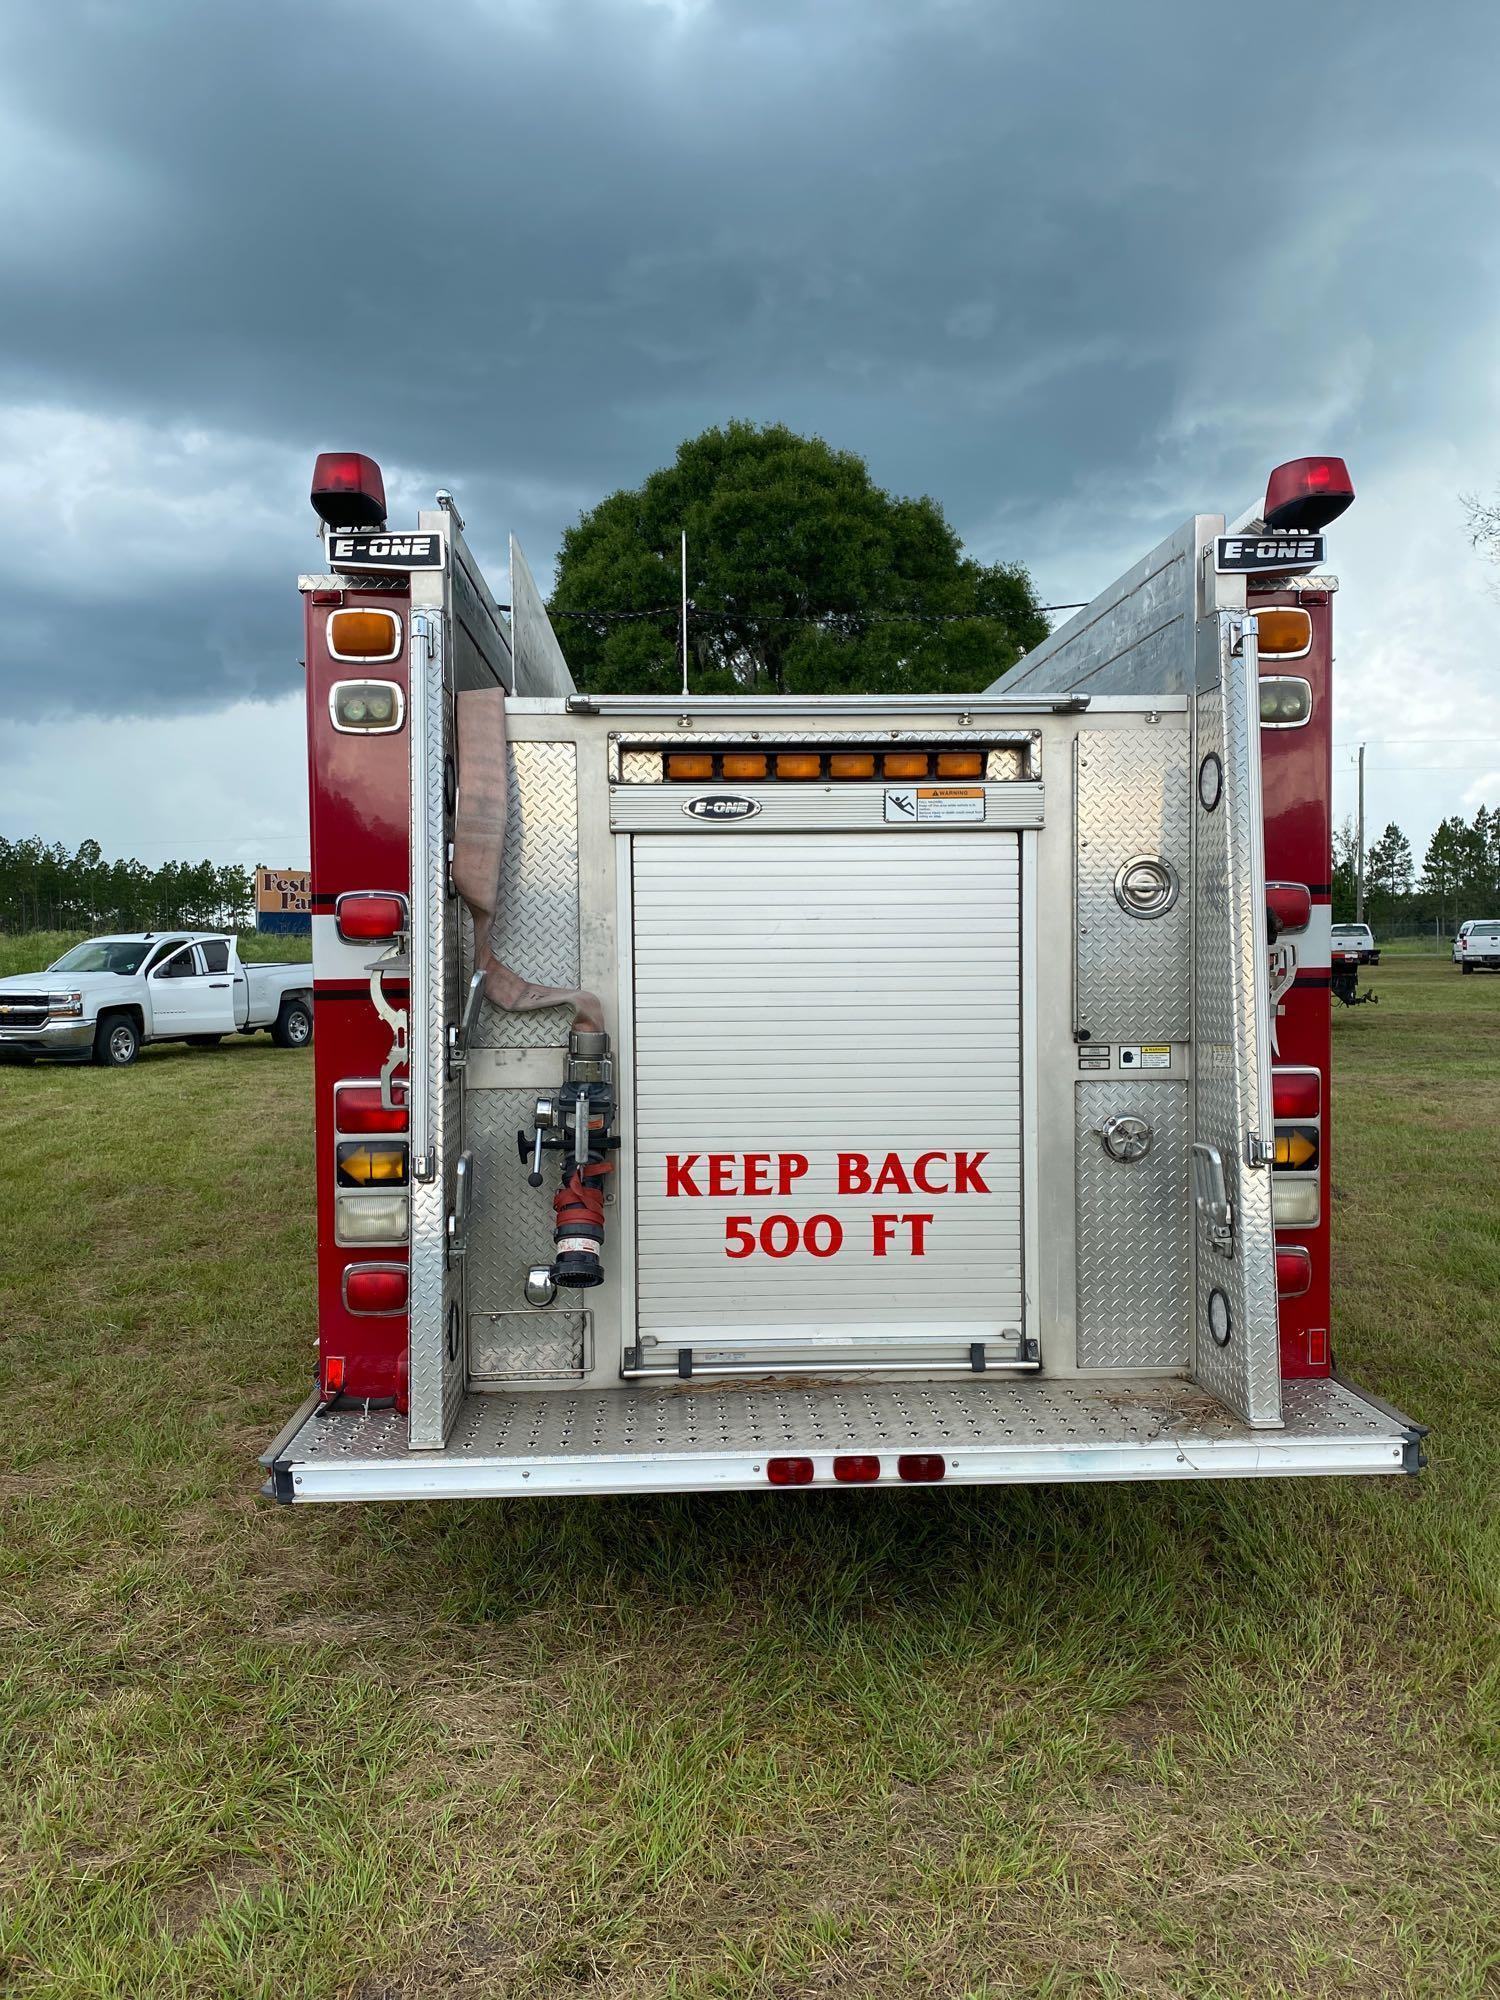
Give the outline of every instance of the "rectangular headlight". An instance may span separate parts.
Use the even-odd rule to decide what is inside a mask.
[[[78,1018],[82,1015],[82,997],[80,993],[68,993],[48,994],[48,1014],[55,1017]]]

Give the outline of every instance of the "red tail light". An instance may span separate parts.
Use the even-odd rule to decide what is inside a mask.
[[[1311,1259],[1309,1250],[1300,1246],[1277,1247],[1275,1254],[1278,1298],[1293,1298],[1302,1296],[1309,1291],[1311,1284]]]
[[[1311,897],[1309,889],[1303,884],[1281,882],[1267,883],[1267,904],[1281,932],[1299,932],[1307,929],[1311,921]]]
[[[313,508],[324,522],[333,527],[370,528],[384,526],[387,511],[383,479],[379,465],[365,454],[332,452],[319,454],[315,464],[310,495]]]
[[[1355,498],[1350,476],[1342,458],[1312,457],[1286,462],[1272,473],[1267,488],[1264,519],[1267,527],[1279,531],[1315,532],[1346,510]]]
[[[374,892],[348,892],[338,897],[335,904],[335,917],[339,936],[347,942],[391,942],[406,930],[408,918],[407,900],[404,896]]]
[[[1305,1120],[1318,1118],[1321,1108],[1321,1078],[1318,1071],[1310,1069],[1273,1069],[1273,1109],[1276,1120]]]
[[[406,1312],[408,1300],[408,1272],[406,1267],[389,1263],[351,1265],[345,1272],[343,1284],[344,1305],[353,1314],[378,1315]]]
[[[900,1454],[897,1463],[898,1474],[902,1480],[917,1483],[928,1483],[944,1479],[946,1469],[945,1458],[940,1454],[926,1453]]]
[[[844,1454],[835,1457],[833,1463],[834,1478],[842,1483],[870,1483],[878,1480],[880,1473],[880,1461],[878,1456],[862,1454]]]
[[[389,1109],[382,1103],[380,1086],[372,1084],[342,1084],[335,1087],[335,1127],[339,1132],[353,1134],[406,1132],[408,1124],[404,1084],[395,1083],[391,1092],[398,1100],[395,1108]]]
[[[807,1485],[814,1479],[814,1463],[810,1457],[777,1457],[768,1460],[766,1469],[769,1483],[779,1486]]]

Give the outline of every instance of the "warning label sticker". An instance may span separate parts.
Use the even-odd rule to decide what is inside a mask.
[[[1119,1049],[1119,1064],[1122,1069],[1167,1069],[1171,1067],[1172,1053],[1170,1045],[1125,1045]]]
[[[928,823],[983,822],[985,818],[985,794],[982,787],[901,787],[886,789],[884,795],[884,820],[889,823]]]

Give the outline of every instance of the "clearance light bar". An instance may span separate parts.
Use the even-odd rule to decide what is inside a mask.
[[[956,751],[924,748],[827,750],[774,747],[766,752],[735,749],[682,751],[664,750],[661,754],[661,776],[669,783],[698,783],[717,780],[733,782],[884,781],[909,781],[930,778],[983,781],[989,773],[989,753],[986,748]]]

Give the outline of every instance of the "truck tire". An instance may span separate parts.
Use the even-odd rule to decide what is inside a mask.
[[[1460,968],[1461,972],[1465,976],[1471,974],[1474,969],[1472,962],[1461,962]]]
[[[132,1018],[123,1012],[111,1012],[103,1015],[98,1022],[93,1047],[93,1062],[98,1066],[125,1067],[135,1063],[140,1049],[140,1034]]]
[[[310,1045],[313,1035],[313,1017],[308,1001],[293,998],[284,1001],[271,1032],[276,1045],[285,1048],[301,1048]]]

